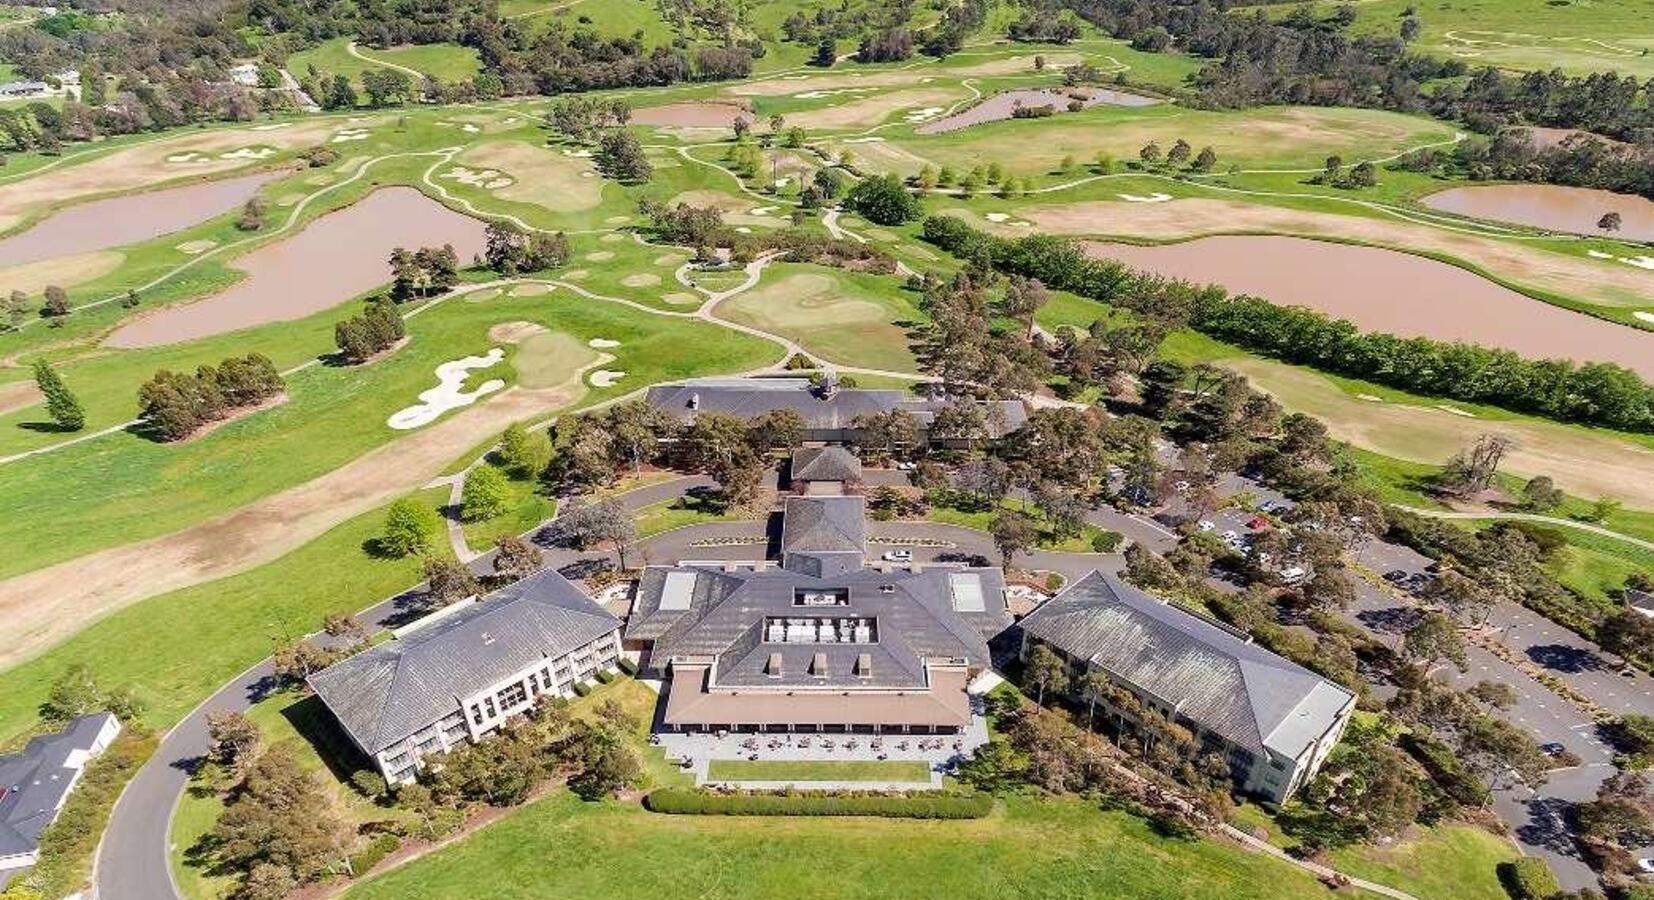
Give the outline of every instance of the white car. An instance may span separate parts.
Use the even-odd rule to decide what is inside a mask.
[[[1306,570],[1300,566],[1290,566],[1281,570],[1279,574],[1285,584],[1292,585],[1302,582],[1308,574]]]
[[[1649,873],[1654,873],[1654,858],[1638,858],[1637,865],[1642,872]]]
[[[1202,520],[1198,522],[1198,529],[1202,532],[1209,532],[1215,529],[1215,524],[1209,520]]]
[[[1239,536],[1235,530],[1226,530],[1221,534],[1221,538],[1227,543],[1232,545],[1239,540]]]
[[[889,562],[911,562],[914,557],[913,552],[909,550],[890,550],[882,553],[882,560]]]

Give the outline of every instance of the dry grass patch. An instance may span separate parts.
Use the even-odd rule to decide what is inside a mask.
[[[0,384],[0,415],[29,407],[41,402],[42,396],[36,384],[31,380]]]
[[[1098,201],[1023,207],[1015,211],[1045,233],[1082,234],[1176,240],[1223,233],[1271,232],[1323,239],[1333,237],[1368,242],[1398,249],[1443,253],[1469,262],[1512,282],[1606,306],[1647,306],[1651,280],[1647,272],[1620,263],[1558,253],[1519,243],[1404,222],[1307,211],[1227,200],[1181,199],[1154,204]],[[1027,233],[1000,228],[1001,233]]]
[[[91,281],[115,271],[126,258],[120,251],[104,250],[47,259],[0,269],[0,283],[5,286],[6,291],[19,290],[31,295],[38,295],[50,284],[66,288]],[[77,302],[79,298],[73,298],[71,302]]]
[[[657,285],[661,283],[661,279],[658,275],[647,273],[640,273],[624,277],[621,282],[624,286],[631,287],[647,287]]]
[[[788,118],[789,123],[811,128],[839,128],[858,125],[875,125],[883,122],[893,114],[929,107],[944,107],[966,96],[966,92],[958,88],[933,87],[902,90],[833,104],[817,109],[792,114]]]
[[[1518,420],[1466,419],[1463,415],[1443,409],[1364,399],[1347,393],[1327,378],[1306,370],[1262,359],[1229,359],[1220,364],[1240,372],[1291,410],[1307,413],[1323,420],[1334,437],[1384,455],[1422,463],[1442,464],[1477,434],[1493,432],[1515,440],[1515,447],[1504,457],[1506,470],[1526,476],[1548,475],[1568,492],[1587,497],[1611,496],[1637,508],[1654,508],[1654,480],[1647,476],[1654,468],[1654,450],[1588,429],[1528,419]]]
[[[480,144],[462,154],[460,159],[468,163],[500,171],[515,179],[513,184],[491,190],[493,195],[505,200],[534,204],[555,211],[579,211],[594,208],[601,202],[602,180],[583,175],[595,171],[589,159],[569,156],[522,141],[495,141]]]
[[[641,125],[698,128],[730,128],[737,117],[743,118],[750,123],[756,120],[754,114],[742,104],[722,102],[702,102],[686,101],[636,109],[632,112],[631,123]]]
[[[1035,72],[1034,55],[1020,55],[950,70],[952,74],[971,76],[992,76]],[[1076,65],[1085,60],[1079,53],[1043,54],[1046,65],[1046,71],[1055,71],[1063,67]]]

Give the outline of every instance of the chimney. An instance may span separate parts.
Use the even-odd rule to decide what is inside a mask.
[[[829,369],[823,372],[820,380],[819,389],[819,394],[822,399],[830,399],[836,395],[839,389],[839,385],[836,373]]]

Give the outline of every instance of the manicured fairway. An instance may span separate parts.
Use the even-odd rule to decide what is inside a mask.
[[[908,330],[924,318],[896,279],[820,268],[787,264],[770,266],[759,286],[719,305],[720,316],[792,338],[825,361],[845,365],[915,373],[918,366],[909,345]]]

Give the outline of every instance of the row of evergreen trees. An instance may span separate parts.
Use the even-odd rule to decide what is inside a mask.
[[[343,360],[350,363],[359,363],[393,346],[406,335],[405,323],[393,304],[382,298],[370,302],[364,314],[337,322],[335,329],[336,342]]]
[[[271,360],[261,354],[253,353],[243,357],[229,357],[217,366],[201,366],[192,374],[161,370],[139,388],[139,400],[145,422],[154,435],[163,441],[176,441],[188,436],[204,425],[223,418],[234,411],[254,405],[281,393],[286,385]]]

